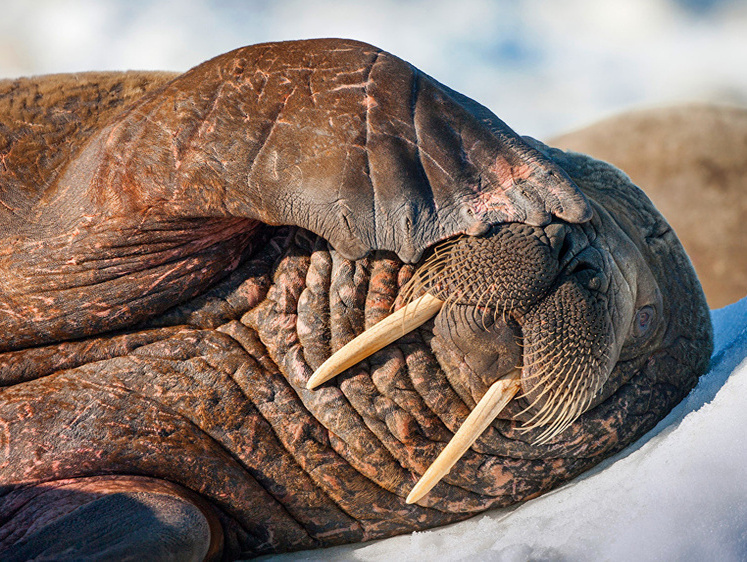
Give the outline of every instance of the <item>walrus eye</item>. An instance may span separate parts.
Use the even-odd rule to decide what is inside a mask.
[[[655,311],[653,307],[649,306],[645,306],[638,310],[634,323],[634,333],[636,337],[643,337],[649,334],[655,322]]]

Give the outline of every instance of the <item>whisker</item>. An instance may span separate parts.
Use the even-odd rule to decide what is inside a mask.
[[[534,414],[523,427],[530,429],[546,424],[550,419],[554,420],[551,427],[564,423],[568,418],[569,405],[573,400],[575,390],[583,377],[579,373],[583,368],[583,363],[578,356],[566,359],[560,369],[556,371],[558,379],[545,387],[539,395],[533,398],[531,404],[521,412],[525,413],[535,406],[541,398],[549,392],[551,396],[539,411]],[[569,386],[575,382],[574,389]],[[557,411],[561,405],[561,411]],[[566,382],[570,379],[570,383]]]

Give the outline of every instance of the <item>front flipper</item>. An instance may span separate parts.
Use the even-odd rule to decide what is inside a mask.
[[[398,58],[364,43],[341,40],[315,40],[257,45],[227,53],[190,70],[119,118],[95,137],[60,182],[54,216],[80,216],[82,200],[88,200],[83,212],[178,217],[242,217],[276,225],[298,225],[326,238],[344,257],[359,258],[372,250],[392,250],[405,262],[416,262],[428,246],[459,233],[478,235],[499,222],[548,223],[553,215],[572,222],[586,221],[591,213],[585,197],[565,173],[481,105],[445,87]],[[83,197],[69,197],[81,184],[86,186]]]
[[[0,199],[17,219],[2,232],[0,295],[1,350],[76,338],[131,326],[199,294],[235,268],[250,249],[261,224],[301,226],[325,238],[346,258],[360,258],[373,249],[395,251],[404,262],[417,262],[426,248],[457,234],[481,235],[495,223],[514,222],[543,225],[554,215],[570,222],[587,221],[591,211],[583,194],[561,169],[479,104],[445,87],[398,58],[363,43],[341,40],[317,40],[255,45],[224,54],[193,69],[146,95],[114,119],[90,125],[98,129],[81,148],[71,149],[48,188],[33,188],[31,200],[16,209],[14,196]]]
[[[223,538],[220,523],[215,514],[191,501],[176,485],[154,479],[138,477],[105,477],[77,479],[16,490],[9,518],[1,525],[0,558],[6,562],[32,560],[170,560],[199,561],[220,559]]]

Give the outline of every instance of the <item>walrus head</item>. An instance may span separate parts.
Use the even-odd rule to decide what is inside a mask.
[[[417,502],[454,464],[464,452],[497,417],[494,427],[525,455],[582,456],[614,443],[626,443],[641,430],[633,405],[646,394],[648,385],[671,385],[673,394],[683,395],[695,385],[695,373],[703,371],[709,354],[690,351],[710,338],[710,325],[703,296],[687,257],[669,226],[644,194],[619,171],[599,161],[538,146],[565,169],[589,199],[594,214],[588,223],[570,224],[558,219],[543,227],[512,223],[495,226],[483,236],[458,236],[434,247],[401,292],[400,311],[388,319],[392,329],[369,344],[367,331],[353,346],[363,346],[347,359],[347,366],[435,316],[431,345],[452,387],[473,412],[407,499]],[[331,366],[321,367],[309,383],[311,388],[332,375]],[[611,417],[610,404],[623,400],[628,406]],[[345,359],[345,350],[329,360],[330,366]]]

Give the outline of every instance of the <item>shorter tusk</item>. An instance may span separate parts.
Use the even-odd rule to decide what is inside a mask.
[[[466,419],[457,432],[416,484],[406,499],[406,503],[410,504],[418,501],[430,491],[450,470],[454,465],[472,445],[516,394],[520,388],[521,369],[514,369],[509,375],[493,383]]]
[[[425,294],[388,316],[349,342],[330,357],[316,370],[307,382],[307,389],[313,389],[323,383],[398,339],[421,325],[434,316],[442,307],[443,301],[425,292]]]

